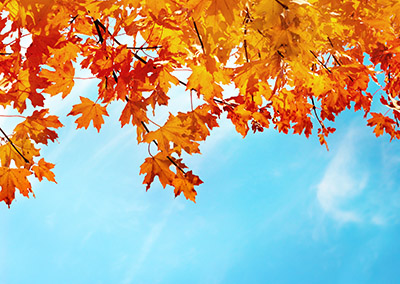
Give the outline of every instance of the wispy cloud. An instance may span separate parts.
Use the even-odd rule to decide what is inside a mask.
[[[350,206],[345,207],[352,199],[360,195],[366,186],[368,178],[368,174],[359,168],[357,162],[357,158],[355,149],[356,139],[356,130],[350,129],[339,147],[338,151],[329,164],[326,169],[322,179],[317,187],[317,197],[319,204],[324,212],[336,220],[342,223],[351,222],[360,222],[363,218],[359,212]]]
[[[160,221],[153,225],[144,242],[139,253],[138,257],[132,264],[131,268],[127,272],[127,274],[124,279],[122,283],[126,284],[135,283],[134,279],[137,273],[141,270],[144,263],[148,257],[152,250],[154,245],[159,238],[167,223],[169,218],[173,211],[176,203],[171,203],[171,205],[166,208],[163,217]]]

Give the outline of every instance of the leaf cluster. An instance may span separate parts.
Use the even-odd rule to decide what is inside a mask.
[[[182,162],[182,150],[188,154],[200,153],[199,142],[205,141],[222,116],[226,116],[244,138],[250,130],[260,132],[269,127],[284,133],[304,134],[308,138],[315,130],[321,143],[327,146],[326,137],[336,129],[329,126],[344,109],[362,110],[377,137],[386,131],[392,139],[399,139],[400,48],[399,25],[400,3],[395,0],[352,1],[348,0],[223,0],[196,0],[184,1],[160,0],[48,1],[4,0],[0,5],[0,105],[14,109],[23,120],[8,134],[3,131],[0,149],[0,200],[10,205],[14,198],[16,189],[26,197],[33,191],[28,176],[33,175],[40,181],[44,178],[54,182],[53,165],[41,158],[39,145],[54,141],[58,138],[56,130],[63,125],[44,103],[51,96],[68,97],[78,78],[74,77],[77,68],[89,70],[93,77],[98,79],[98,93],[95,101],[83,96],[80,103],[73,106],[68,114],[76,117],[77,128],[88,128],[91,123],[100,132],[109,106],[117,102],[125,104],[119,118],[122,127],[129,125],[136,127],[138,143],[157,144],[157,153],[150,153],[139,170],[148,190],[157,176],[163,186],[172,185],[176,196],[183,193],[186,198],[195,201],[196,187],[203,182]],[[160,106],[168,107],[172,85],[184,85],[192,105],[183,107],[177,115],[171,115],[162,126],[152,121],[150,115],[156,115]],[[382,96],[378,102],[388,107],[386,114],[370,112],[372,103],[377,97],[366,90],[371,82],[378,84],[378,74],[383,74],[386,83],[380,89]],[[186,82],[176,76],[182,69],[191,71]],[[233,94],[222,94],[227,85],[233,85],[237,92]]]

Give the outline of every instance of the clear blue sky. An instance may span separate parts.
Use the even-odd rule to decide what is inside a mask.
[[[347,112],[340,116],[334,126],[339,130],[328,139],[330,151],[319,145],[316,136],[309,139],[296,135],[283,135],[271,130],[242,139],[229,124],[224,123],[201,148],[204,155],[189,157],[188,164],[205,182],[198,189],[197,205],[181,196],[175,199],[171,188],[164,189],[156,182],[147,193],[143,184],[143,176],[139,176],[139,166],[147,155],[147,147],[137,145],[134,128],[120,128],[117,114],[122,108],[114,105],[99,135],[92,127],[88,130],[75,130],[72,117],[65,118],[72,104],[79,102],[79,95],[91,96],[96,94],[95,84],[77,81],[77,87],[66,102],[69,106],[53,103],[65,126],[60,132],[59,143],[54,143],[42,151],[47,160],[56,163],[55,171],[58,184],[47,182],[33,183],[36,199],[27,199],[18,195],[10,210],[4,203],[0,204],[0,284],[38,283],[135,283],[368,283],[400,283],[400,147],[398,141],[389,142],[388,136],[376,138],[362,117],[362,113]],[[173,96],[185,96],[183,89],[176,89]]]

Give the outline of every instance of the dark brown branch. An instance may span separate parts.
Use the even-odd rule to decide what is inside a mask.
[[[195,21],[193,19],[193,23],[198,37],[202,48],[204,54],[206,54],[205,51],[203,42],[200,35]]]
[[[333,49],[334,46],[330,38],[328,37],[327,36],[329,43],[330,41],[330,45],[332,46]]]
[[[105,33],[107,33],[111,35],[112,35],[106,27],[97,19],[94,21],[96,28],[96,29],[98,33],[101,38],[100,42],[103,42],[103,39],[99,28],[101,27]],[[114,43],[118,43],[116,44],[121,45],[121,43],[114,37],[111,38],[116,42]]]
[[[331,54],[335,62],[340,66],[342,65],[335,56],[336,55]]]
[[[247,42],[246,38],[247,32],[247,25],[251,20],[249,12],[247,6],[246,8],[246,14],[243,22],[244,26],[244,45],[246,61],[247,63],[249,62],[247,46]]]
[[[158,46],[141,47],[127,47],[127,49],[141,50],[152,49],[158,49],[163,47],[160,45],[156,45]]]
[[[116,83],[118,83],[118,78],[116,73],[113,69],[112,75],[113,73],[113,77]]]
[[[104,40],[102,34],[100,30],[100,24],[101,24],[99,20],[97,18],[94,22],[96,30],[98,34],[99,38],[99,42],[102,43],[103,43]]]
[[[76,16],[75,16],[70,20],[69,24],[72,24],[78,16],[77,14]]]
[[[289,8],[288,6],[278,0],[274,0],[279,4],[286,10],[290,9]]]
[[[313,110],[316,117],[316,118],[323,129],[324,127],[325,129],[325,127],[322,122],[318,116],[317,111],[316,113],[316,108],[314,100],[312,96],[311,95],[311,99],[313,106]]]
[[[329,73],[332,73],[332,71],[318,58],[313,51],[309,50],[310,52],[317,60]]]
[[[248,63],[249,62],[248,55],[247,46],[247,42],[245,38],[244,40],[244,46],[245,52],[246,62]],[[245,30],[245,36],[246,34],[246,28]]]
[[[16,147],[11,140],[7,135],[2,129],[1,127],[0,130],[4,136],[5,136],[8,141],[20,156],[23,158],[26,163],[29,163],[29,159],[28,161],[23,155]]]
[[[133,53],[134,57],[140,61],[145,64],[147,63],[147,61],[143,59],[143,58],[139,56],[134,52]]]
[[[6,53],[0,52],[0,55],[12,55],[12,53]]]

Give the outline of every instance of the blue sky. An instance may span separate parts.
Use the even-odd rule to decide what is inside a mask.
[[[59,143],[55,143],[42,150],[44,157],[57,165],[54,170],[58,184],[47,182],[32,182],[36,198],[25,199],[19,194],[9,210],[5,204],[0,204],[0,283],[9,284],[32,283],[321,283],[400,283],[400,246],[398,239],[400,232],[400,147],[398,141],[389,142],[388,136],[376,138],[362,117],[362,113],[344,112],[334,124],[338,131],[328,138],[330,152],[320,145],[316,137],[307,138],[296,135],[284,135],[270,130],[243,138],[223,119],[221,125],[201,148],[203,154],[186,158],[188,166],[205,181],[198,189],[197,203],[188,202],[182,195],[175,199],[172,188],[163,189],[156,181],[147,193],[138,172],[140,165],[148,154],[146,146],[137,145],[134,129],[127,127],[121,129],[118,120],[122,105],[113,106],[99,135],[95,129],[75,130],[74,117],[65,117],[72,105],[79,102],[79,95],[93,97],[96,93],[95,82],[80,81],[65,103],[54,101],[50,104],[66,126],[60,130]],[[183,88],[175,88],[172,93],[178,104],[187,104],[188,95]],[[1,127],[10,127],[16,120],[1,120]]]

